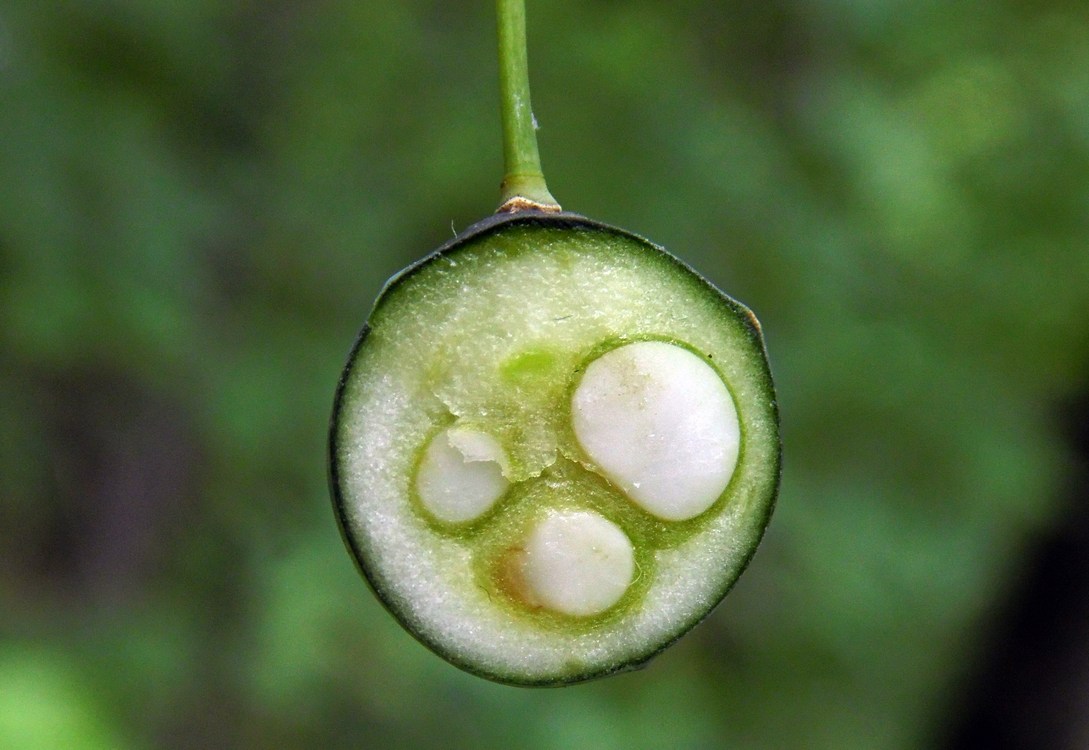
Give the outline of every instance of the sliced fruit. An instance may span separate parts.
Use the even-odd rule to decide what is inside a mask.
[[[521,212],[485,220],[388,283],[349,358],[337,392],[330,438],[333,497],[344,538],[378,597],[411,633],[446,659],[476,674],[515,684],[563,684],[637,667],[696,624],[723,597],[754,553],[774,503],[780,471],[776,404],[760,330],[753,315],[664,251],[634,235],[569,214]]]

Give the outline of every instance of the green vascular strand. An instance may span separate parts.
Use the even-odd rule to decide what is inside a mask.
[[[526,41],[525,0],[497,0],[500,101],[504,147],[505,174],[501,189],[501,204],[520,197],[549,208],[558,209],[558,205],[548,190],[542,173],[530,98]]]

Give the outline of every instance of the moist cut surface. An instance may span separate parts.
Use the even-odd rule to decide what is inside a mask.
[[[350,358],[339,388],[331,435],[334,494],[342,530],[364,574],[384,603],[415,636],[448,660],[491,679],[520,684],[561,684],[638,666],[697,623],[721,599],[748,561],[765,527],[777,488],[779,447],[774,397],[759,330],[751,313],[656,247],[635,236],[569,215],[554,217],[511,217],[486,222],[390,282]]]

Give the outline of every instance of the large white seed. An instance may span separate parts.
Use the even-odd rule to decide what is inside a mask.
[[[648,341],[625,345],[610,351],[593,361],[587,368],[572,397],[572,423],[577,440],[592,463],[634,502],[658,518],[676,521],[692,518],[706,511],[724,491],[734,471],[739,453],[740,431],[733,399],[718,373],[703,359],[686,349],[666,342]]]
[[[597,513],[589,511],[551,512],[535,526],[525,541],[521,559],[521,577],[525,595],[529,603],[571,616],[588,616],[602,613],[617,603],[631,584],[634,571],[634,556],[632,543],[624,532],[615,524]]]
[[[509,484],[503,473],[506,463],[506,455],[500,443],[491,435],[471,429],[452,427],[437,433],[425,449],[416,478],[416,489],[424,508],[436,518],[446,523],[464,523],[480,517],[507,491]]]

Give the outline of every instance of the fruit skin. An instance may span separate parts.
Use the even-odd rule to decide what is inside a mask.
[[[329,430],[329,482],[336,520],[342,538],[360,573],[383,606],[416,639],[434,653],[450,663],[468,672],[492,681],[522,687],[558,687],[640,669],[706,618],[722,600],[749,564],[765,531],[776,504],[781,477],[782,444],[779,435],[779,412],[760,323],[749,308],[725,294],[685,263],[661,247],[633,233],[569,212],[523,210],[514,212],[494,214],[472,225],[431,253],[398,272],[386,282],[352,347],[337,384]],[[772,474],[769,498],[757,523],[757,537],[738,567],[737,572],[700,616],[682,625],[675,635],[634,661],[608,665],[581,673],[538,679],[528,679],[514,675],[491,672],[424,636],[408,625],[365,563],[366,556],[353,537],[350,528],[340,481],[338,462],[338,438],[343,402],[353,363],[371,331],[370,321],[393,291],[418,271],[469,242],[501,229],[518,225],[543,228],[611,233],[647,246],[675,265],[678,271],[695,279],[717,294],[721,301],[744,324],[747,336],[762,355],[764,388],[771,396],[769,407],[773,417],[776,436],[774,466],[767,468]]]

